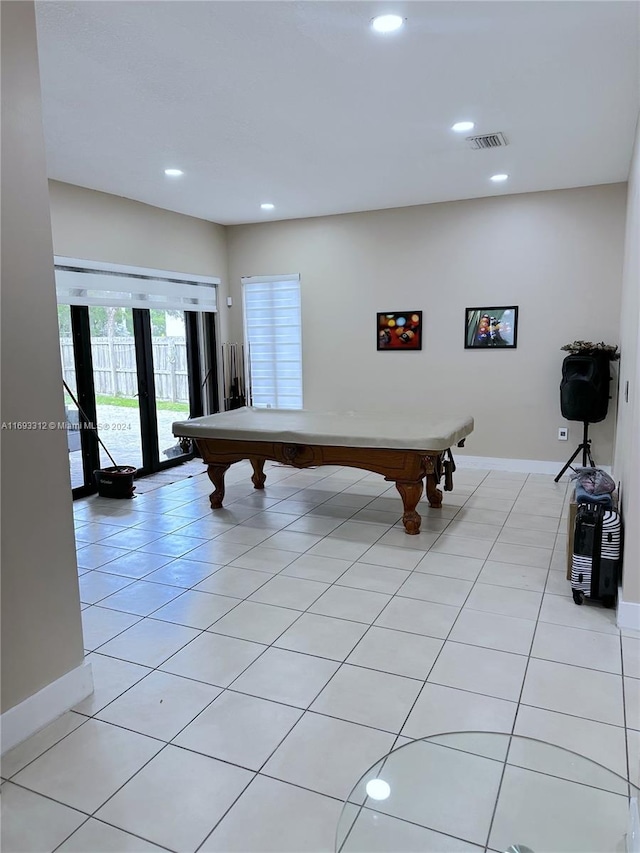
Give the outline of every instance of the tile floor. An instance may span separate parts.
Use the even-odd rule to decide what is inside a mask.
[[[640,783],[640,634],[619,635],[613,612],[596,605],[574,606],[565,577],[567,483],[554,484],[551,476],[460,469],[440,511],[421,503],[422,533],[407,537],[399,520],[401,503],[395,489],[378,476],[340,467],[300,471],[269,465],[266,491],[252,490],[248,462],[228,471],[225,509],[213,512],[208,507],[209,482],[199,461],[138,483],[138,497],[129,503],[92,497],[75,503],[80,591],[87,659],[93,663],[95,694],[3,757],[3,850],[89,853],[166,850],[180,853],[242,851],[332,851],[342,803],[362,773],[396,745],[442,731],[487,730],[521,734],[568,747]],[[364,839],[362,849],[453,851],[483,851],[488,841],[460,837],[456,819],[443,826],[441,813],[437,829],[390,817]]]

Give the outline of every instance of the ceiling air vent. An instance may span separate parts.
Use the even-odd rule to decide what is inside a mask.
[[[467,141],[472,149],[489,149],[506,146],[509,143],[502,132],[467,137]]]

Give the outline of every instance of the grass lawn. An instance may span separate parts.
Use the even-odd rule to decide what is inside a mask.
[[[137,398],[130,398],[102,395],[96,395],[96,405],[102,405],[117,406],[131,408],[139,408],[139,403]],[[156,406],[159,411],[171,411],[183,413],[188,415],[189,411],[189,403],[165,401],[156,401]]]

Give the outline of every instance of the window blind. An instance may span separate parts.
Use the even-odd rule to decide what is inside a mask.
[[[216,312],[217,286],[221,281],[215,278],[135,267],[55,257],[55,274],[58,303],[62,304],[91,306],[96,305],[128,308],[171,309],[186,311]]]
[[[299,275],[242,277],[245,332],[247,347],[252,405],[256,407],[269,407],[283,409],[301,409],[303,404],[302,382],[301,311]]]

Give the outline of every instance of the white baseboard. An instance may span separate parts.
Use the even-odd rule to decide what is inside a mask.
[[[2,714],[0,718],[1,734],[1,753],[3,754],[44,727],[52,722],[92,693],[94,688],[91,663],[84,662],[80,666],[67,673],[25,700]]]
[[[454,454],[456,466],[461,469],[470,469],[493,470],[523,473],[550,474],[557,475],[564,466],[565,462],[519,459],[481,457],[456,454],[454,449]],[[598,466],[606,472],[611,473],[611,466]]]
[[[634,602],[627,602],[622,599],[622,590],[620,587],[619,592],[617,610],[617,622],[618,628],[640,631],[640,603]]]

